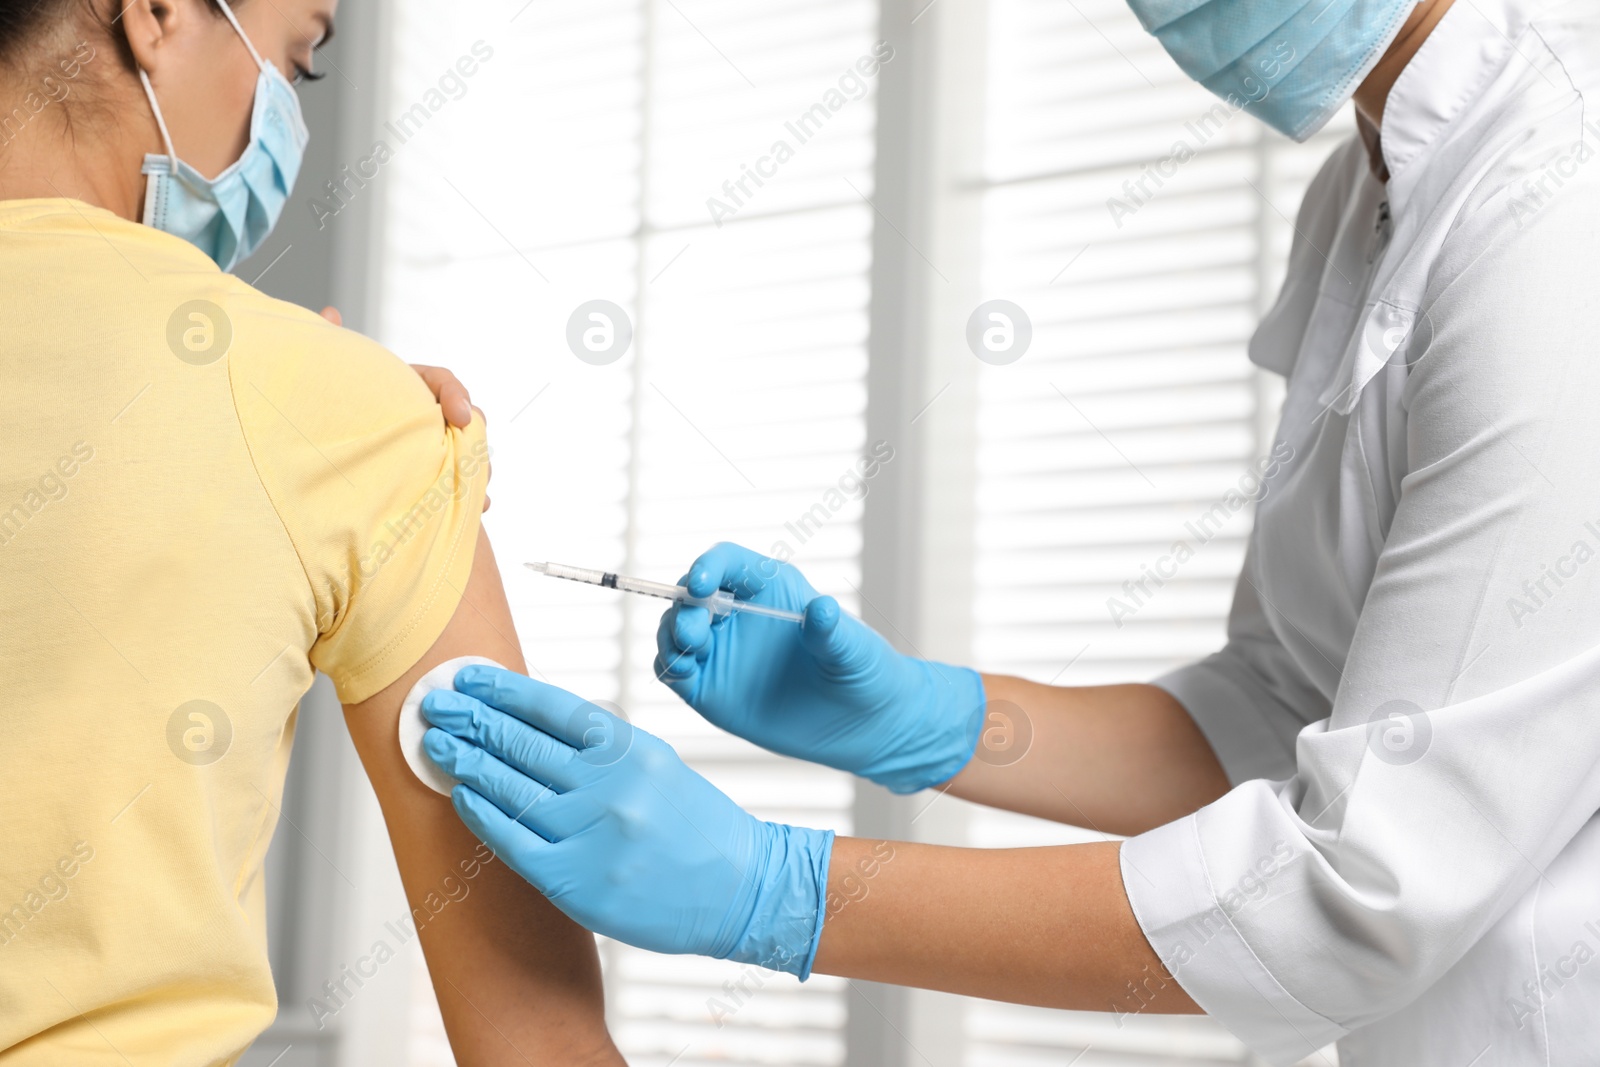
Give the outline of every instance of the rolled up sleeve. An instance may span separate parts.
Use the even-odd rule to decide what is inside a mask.
[[[1192,816],[1127,841],[1122,854],[1125,888],[1146,936],[1188,994],[1271,1063],[1287,1064],[1410,1003],[1436,981],[1536,882],[1600,804],[1600,476],[1600,374],[1595,213],[1574,194],[1507,241],[1465,227],[1443,255],[1431,298],[1432,342],[1410,370],[1390,367],[1387,388],[1403,390],[1405,457],[1398,500],[1328,716],[1297,730],[1293,774],[1278,782],[1242,777],[1272,766],[1263,743],[1247,740],[1255,722],[1272,719],[1283,696],[1245,642],[1160,682],[1188,706],[1239,785]],[[1364,426],[1359,407],[1347,431],[1359,438]]]

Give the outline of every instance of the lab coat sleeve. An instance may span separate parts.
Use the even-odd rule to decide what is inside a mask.
[[[1328,714],[1329,704],[1269,627],[1256,587],[1254,538],[1235,591],[1228,627],[1228,643],[1219,653],[1155,679],[1154,684],[1175,696],[1196,722],[1233,785],[1258,778],[1284,779],[1294,774],[1294,740],[1301,729]]]
[[[1142,929],[1177,981],[1197,1002],[1272,1064],[1287,1064],[1408,1004],[1446,972],[1534,884],[1600,804],[1600,340],[1600,229],[1591,205],[1600,181],[1573,185],[1518,229],[1494,203],[1464,218],[1437,258],[1427,304],[1430,341],[1412,367],[1387,367],[1382,387],[1401,390],[1408,419],[1398,428],[1359,404],[1347,429],[1354,447],[1378,451],[1384,433],[1404,432],[1407,463],[1396,471],[1398,502],[1328,718],[1305,727],[1296,739],[1296,772],[1286,781],[1249,780],[1193,815],[1124,843],[1123,880]],[[1247,701],[1257,698],[1225,660],[1208,674],[1185,673],[1173,688],[1209,710],[1230,698],[1224,679]]]
[[[1227,644],[1219,653],[1154,680],[1183,704],[1204,735],[1233,785],[1257,778],[1285,779],[1294,773],[1294,741],[1301,728],[1329,714],[1330,702],[1268,623],[1257,589],[1255,536],[1251,538],[1228,620]],[[1368,165],[1366,151],[1359,138],[1352,136],[1331,155],[1311,184],[1298,215],[1284,287],[1250,342],[1250,361],[1286,377],[1293,373],[1316,293],[1329,266],[1319,250],[1334,242],[1342,204]],[[1273,477],[1291,456],[1277,450],[1266,460],[1263,493],[1271,493]]]

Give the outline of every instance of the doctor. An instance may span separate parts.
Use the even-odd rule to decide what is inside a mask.
[[[1150,684],[1061,689],[908,658],[812,588],[794,568],[724,544],[692,563],[687,583],[805,612],[804,626],[676,607],[661,620],[658,672],[710,722],[773,750],[850,771],[902,793],[937,787],[976,802],[1128,836],[1126,842],[988,851],[857,840],[753,819],[684,765],[665,744],[548,685],[477,667],[428,701],[430,753],[462,782],[453,799],[466,823],[561,908],[591,929],[642,946],[1079,1010],[1210,1013],[1271,1064],[1287,1064],[1337,1040],[1345,1067],[1526,1067],[1596,1062],[1600,1024],[1600,483],[1592,473],[1600,422],[1600,4],[1525,0],[1129,0],[1142,20],[1190,76],[1300,140],[1353,97],[1362,131],[1332,155],[1306,195],[1282,293],[1250,344],[1251,358],[1289,383],[1269,481],[1239,580],[1225,649]],[[985,709],[1019,707],[1035,732],[1027,757],[1010,765],[983,757]]]

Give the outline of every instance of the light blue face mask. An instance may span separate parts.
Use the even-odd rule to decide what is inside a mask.
[[[1146,30],[1154,34],[1183,71],[1234,108],[1242,108],[1299,142],[1315,134],[1351,96],[1397,35],[1417,0],[1128,0]]]
[[[264,61],[242,29],[226,0],[217,1],[259,67],[251,124],[250,141],[239,160],[212,180],[178,158],[147,74],[141,70],[140,76],[162,136],[167,155],[146,155],[141,173],[148,176],[143,223],[194,243],[226,272],[261,246],[281,216],[302,164],[309,135],[295,90],[272,63]]]

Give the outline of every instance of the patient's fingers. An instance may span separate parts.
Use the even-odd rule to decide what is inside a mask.
[[[474,410],[468,390],[452,372],[444,368],[426,365],[411,365],[433,393],[438,401],[448,423],[457,428],[464,428],[471,423]]]

